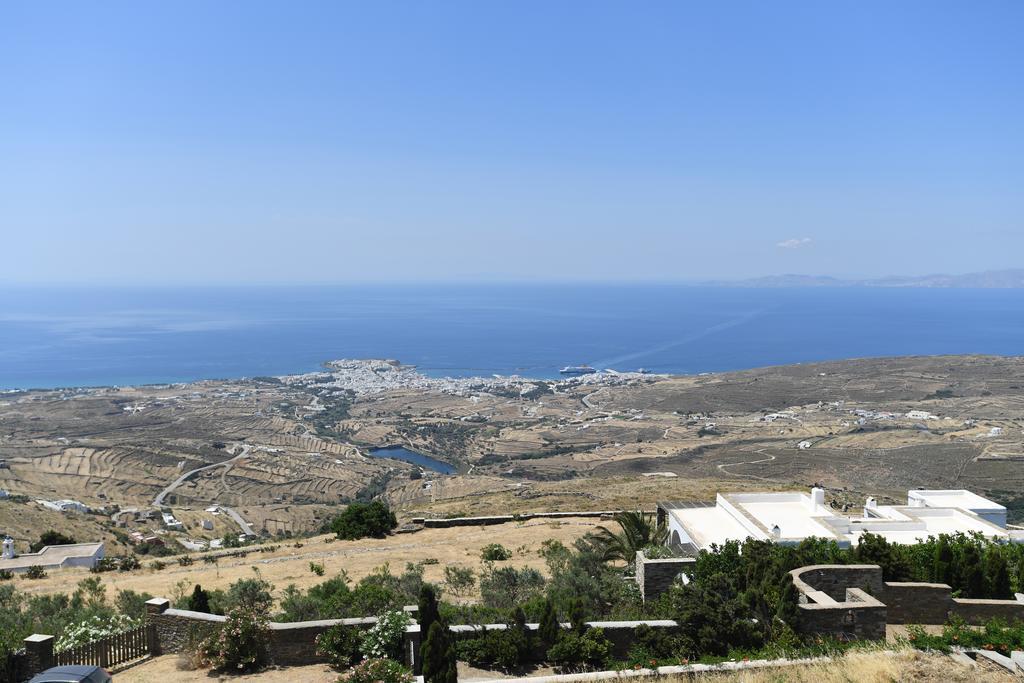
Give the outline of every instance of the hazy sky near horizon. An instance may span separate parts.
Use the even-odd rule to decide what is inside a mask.
[[[399,280],[700,279],[800,273],[861,277],[1024,267],[1024,2],[921,0],[846,2],[411,2],[245,2],[7,3],[0,24],[0,282],[201,283]]]

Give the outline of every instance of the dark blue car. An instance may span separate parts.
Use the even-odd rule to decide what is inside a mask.
[[[112,681],[111,675],[100,667],[89,665],[68,665],[50,668],[30,679],[29,683],[108,683]]]

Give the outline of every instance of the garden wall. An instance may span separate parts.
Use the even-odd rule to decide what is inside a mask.
[[[884,624],[945,624],[951,616],[958,616],[969,624],[981,625],[995,617],[1009,622],[1024,621],[1024,599],[1003,600],[952,598],[952,588],[945,584],[909,582],[882,582],[881,568],[876,565],[815,565],[792,570],[791,575],[800,594],[801,631],[842,635],[874,634],[879,638],[884,637]],[[881,629],[876,623],[881,618]]]
[[[168,599],[158,598],[147,601],[147,622],[154,625],[160,653],[186,652],[227,620],[222,616],[170,608]],[[316,637],[333,626],[342,625],[368,628],[378,621],[373,617],[270,624],[271,637],[270,650],[274,663],[282,665],[306,664],[325,660],[316,654]],[[612,644],[615,656],[624,656],[633,645],[636,627],[641,625],[668,629],[677,627],[676,621],[667,620],[650,620],[646,621],[625,621],[587,622],[590,626],[602,628]],[[419,666],[418,656],[421,637],[419,624],[411,624],[406,630],[404,650],[407,665],[415,671]],[[503,630],[508,627],[504,624],[482,625],[452,625],[451,629],[457,639],[469,639],[488,630]],[[527,624],[528,629],[537,630],[539,624]],[[570,628],[566,622],[562,627]]]
[[[684,557],[657,559],[648,558],[641,550],[636,556],[635,565],[635,578],[644,601],[656,599],[670,588],[680,573],[696,562],[696,558]]]

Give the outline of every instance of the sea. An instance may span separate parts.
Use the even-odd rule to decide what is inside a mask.
[[[1024,290],[895,288],[739,288],[674,285],[558,284],[420,285],[169,288],[0,288],[0,389],[152,384],[311,372],[328,360],[342,358],[389,358],[415,365],[429,376],[517,375],[554,379],[563,366],[581,364],[624,371],[691,374],[855,357],[974,353],[1016,355],[1024,353]]]

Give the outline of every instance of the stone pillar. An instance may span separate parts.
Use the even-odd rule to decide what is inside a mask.
[[[164,598],[153,598],[145,602],[146,612],[147,639],[150,652],[154,656],[163,652],[162,643],[161,625],[167,626],[163,622],[167,620],[161,616],[170,608],[170,603],[168,599]]]
[[[55,639],[53,635],[34,634],[24,639],[23,643],[26,651],[29,671],[25,672],[30,676],[54,666],[54,645]]]
[[[162,598],[153,598],[145,602],[146,610],[147,614],[161,614],[171,607],[168,599]]]
[[[405,664],[416,676],[420,676],[422,664],[420,656],[421,642],[421,628],[419,624],[412,624],[406,627],[404,639],[404,644]]]

